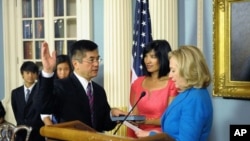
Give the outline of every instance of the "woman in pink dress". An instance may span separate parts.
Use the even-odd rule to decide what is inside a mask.
[[[138,103],[133,112],[134,115],[144,115],[147,119],[142,123],[138,123],[138,127],[144,130],[148,130],[149,131],[154,130],[161,131],[160,120],[163,113],[173,99],[178,93],[176,88],[173,82],[169,79],[168,74],[170,70],[169,67],[169,62],[167,54],[172,50],[169,44],[166,40],[155,40],[146,45],[143,52],[142,65],[144,73],[144,76],[138,77],[133,83],[131,87],[130,98],[130,105],[134,105],[139,98],[142,92],[146,92],[146,94]],[[128,130],[128,137],[136,137],[132,130]]]

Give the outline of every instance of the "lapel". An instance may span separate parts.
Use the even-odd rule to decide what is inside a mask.
[[[165,112],[167,112],[166,115],[166,116],[170,113],[171,113],[172,110],[174,110],[174,108],[180,104],[184,99],[188,97],[189,93],[189,92],[192,88],[186,90],[185,91],[178,94],[177,96],[172,102],[169,106],[167,111]]]
[[[75,93],[75,94],[81,102],[79,102],[80,105],[78,106],[82,107],[80,106],[84,107],[89,110],[89,114],[90,113],[90,109],[89,100],[85,90],[80,82],[76,76],[72,73],[72,75],[70,77],[72,85],[72,87],[76,90]],[[93,84],[93,80],[92,82],[93,92],[92,90],[93,96],[95,91],[94,89],[95,89],[94,87],[96,86]],[[93,107],[95,111],[95,96],[94,98],[94,107]],[[95,116],[94,114],[94,118],[95,120]]]
[[[24,96],[24,101],[26,104],[26,107],[27,106],[32,104],[34,99],[33,98],[34,96],[37,92],[36,88],[37,84],[35,84],[32,89],[30,93],[29,98],[27,102],[27,104],[25,101],[25,97]]]
[[[85,90],[82,85],[78,79],[74,74],[75,73],[71,73],[71,75],[69,77],[71,81],[72,85],[73,88],[71,89],[76,89],[75,93],[77,96],[77,97],[85,99],[88,98],[86,94]]]
[[[17,92],[19,93],[15,96],[17,96],[17,100],[21,102],[21,105],[26,105],[25,96],[24,90],[25,90],[24,86],[20,87],[20,88]]]

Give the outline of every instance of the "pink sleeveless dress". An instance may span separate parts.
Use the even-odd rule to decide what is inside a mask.
[[[135,97],[136,101],[140,96],[143,91],[147,92],[146,93],[146,95],[141,99],[137,105],[138,113],[139,115],[143,115],[146,116],[147,119],[160,119],[163,113],[166,109],[168,105],[168,101],[170,96],[175,96],[178,94],[177,90],[173,81],[169,79],[167,84],[166,87],[162,88],[163,89],[154,90],[150,92],[142,87],[142,83],[145,78],[145,76],[140,76],[142,77],[138,77],[134,82],[131,87],[131,94],[136,94]],[[161,131],[161,126],[151,125],[140,125],[139,128],[149,131],[150,130],[156,130]],[[136,137],[132,132],[132,135],[130,130],[128,133],[128,136],[132,137]],[[130,104],[132,101],[132,97],[134,96],[130,96]]]

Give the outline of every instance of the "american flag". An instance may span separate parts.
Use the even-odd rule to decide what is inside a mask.
[[[139,76],[143,75],[142,67],[141,62],[142,57],[143,49],[147,43],[152,41],[151,28],[151,22],[149,10],[149,5],[148,0],[137,0],[136,2],[135,17],[134,24],[133,39],[132,58],[132,65],[133,63],[132,70],[131,83]]]

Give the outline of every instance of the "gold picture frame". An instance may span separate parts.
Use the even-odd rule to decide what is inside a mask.
[[[248,71],[248,69],[246,69],[248,62],[246,62],[250,57],[250,18],[248,18],[250,10],[250,0],[214,0],[213,3],[213,54],[214,71],[213,78],[213,96],[218,96],[232,98],[244,98],[250,99],[250,81],[247,76],[244,76],[244,74],[250,74],[250,70]],[[249,69],[250,69],[250,63],[249,61]]]

